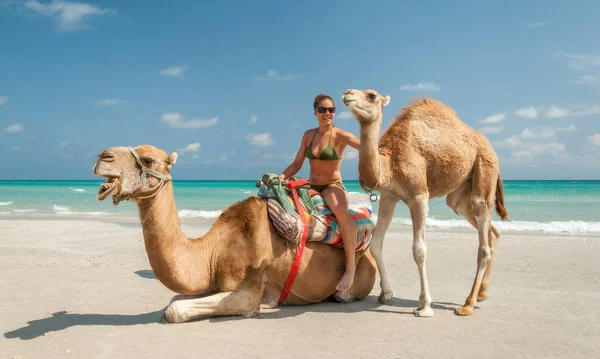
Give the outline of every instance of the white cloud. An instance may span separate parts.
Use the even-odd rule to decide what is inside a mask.
[[[350,111],[342,111],[342,112],[336,115],[335,117],[342,120],[347,119],[353,119],[354,117]]]
[[[530,128],[525,128],[521,133],[521,138],[526,139],[547,138],[555,138],[556,136],[556,132],[555,130],[551,128],[546,127],[535,131],[528,129]]]
[[[293,128],[298,128],[299,126],[299,124],[297,123],[292,123],[290,126]]]
[[[19,146],[14,146],[10,148],[12,152],[13,151],[19,151],[23,149]]]
[[[529,107],[522,107],[518,109],[515,111],[515,115],[525,118],[535,118],[539,115],[536,108],[532,106],[527,106]]]
[[[36,140],[37,139],[37,135],[33,134],[35,135],[31,135],[30,138],[30,140]]]
[[[184,117],[179,113],[166,113],[162,115],[161,120],[163,122],[174,128],[187,128],[185,129],[194,128],[204,128],[214,126],[218,123],[218,117],[207,119],[196,119],[184,120]]]
[[[0,107],[1,107],[7,103],[9,99],[9,97],[5,96],[0,96]]]
[[[118,105],[121,101],[120,99],[104,99],[96,102],[97,105],[112,106]]]
[[[274,145],[274,141],[271,137],[271,133],[265,133],[259,134],[249,133],[246,138],[251,145],[256,146],[269,147],[273,145]]]
[[[553,118],[558,118],[565,117],[569,115],[569,110],[565,108],[561,108],[554,106],[551,107],[551,108],[546,111],[546,117]]]
[[[504,127],[502,126],[487,126],[489,127],[484,127],[480,128],[480,131],[484,133],[500,133],[503,131]]]
[[[531,22],[533,23],[529,23],[528,26],[530,28],[536,28],[541,27],[546,25],[546,23],[544,22]]]
[[[252,75],[252,79],[259,81],[273,80],[276,81],[284,81],[297,79],[302,77],[302,75],[301,74],[297,74],[291,73],[281,74],[274,70],[270,69],[269,68],[266,75]]]
[[[293,152],[295,153],[291,153],[283,154],[282,153],[281,158],[288,162],[290,162],[294,160],[297,154],[297,153]]]
[[[68,143],[66,142],[61,142],[59,145],[59,147],[64,147],[68,146]]]
[[[506,117],[504,113],[498,113],[500,114],[495,114],[486,118],[485,119],[480,121],[481,123],[488,124],[499,123],[505,120]]]
[[[109,125],[112,123],[108,120],[100,120],[99,119],[98,124],[103,125]]]
[[[400,90],[407,91],[418,91],[422,90],[427,91],[438,91],[440,90],[440,86],[434,83],[430,82],[419,82],[421,83],[411,84],[405,84],[400,87]]]
[[[114,9],[102,8],[97,5],[79,2],[60,1],[56,0],[47,4],[43,4],[36,0],[30,0],[24,3],[24,8],[29,11],[52,18],[58,28],[63,31],[73,31],[90,28],[86,21],[91,17],[117,13]]]
[[[571,80],[572,83],[584,85],[595,86],[600,86],[600,77],[592,75],[583,75],[574,80]]]
[[[582,73],[577,79],[569,81],[572,83],[582,85],[587,85],[595,87],[600,87],[600,73],[598,72],[600,69],[600,55],[593,54],[573,53],[558,53],[557,57],[565,61],[568,67]]]
[[[511,157],[516,161],[523,164],[539,166],[542,160],[541,155],[550,155],[557,159],[564,158],[566,149],[564,144],[556,141],[556,132],[566,130],[570,131],[575,129],[573,124],[565,129],[557,129],[546,127],[535,129],[531,129],[527,128],[522,131],[520,135],[513,135],[506,139],[499,141],[493,143],[494,147],[499,148],[508,148],[511,152]]]
[[[600,146],[600,133],[597,133],[587,137],[588,141],[589,142],[594,145]]]
[[[223,162],[227,160],[228,156],[224,154],[222,154],[221,156],[220,154],[219,160]]]
[[[351,160],[357,159],[358,157],[359,152],[355,149],[351,147],[347,147],[347,149],[344,154],[343,157],[344,159]]]
[[[556,130],[558,132],[569,132],[574,131],[576,130],[576,126],[574,124],[570,124],[569,126],[565,128],[557,127]]]
[[[594,106],[577,111],[573,111],[572,114],[574,116],[585,116],[600,115],[600,105],[594,105]]]
[[[258,116],[254,115],[250,117],[249,122],[251,124],[256,124],[257,120],[257,117]]]
[[[9,126],[4,129],[4,132],[9,133],[14,133],[23,132],[23,127],[21,124],[17,123]]]
[[[521,142],[520,138],[516,135],[512,135],[512,136],[506,139],[494,142],[494,146],[499,148],[508,147],[514,147],[518,146]]]
[[[197,152],[201,148],[201,144],[199,143],[192,143],[190,144],[189,144],[183,148],[178,149],[177,152],[183,154],[186,152]]]
[[[159,71],[160,74],[166,77],[182,77],[184,73],[189,67],[190,66],[182,65],[176,65]]]
[[[565,60],[568,67],[578,71],[584,72],[592,68],[596,67],[600,67],[600,55],[591,54],[575,53],[558,53],[557,56]]]

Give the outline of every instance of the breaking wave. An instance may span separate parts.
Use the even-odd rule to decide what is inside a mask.
[[[570,221],[536,222],[534,221],[509,221],[507,222],[493,221],[493,223],[499,230],[514,231],[530,231],[539,232],[562,233],[600,233],[600,222],[582,221],[572,220]],[[427,227],[438,228],[473,228],[466,220],[459,220],[455,219],[443,220],[428,218],[426,224]],[[392,222],[405,225],[412,225],[411,220],[406,218],[394,218]]]
[[[216,218],[223,212],[219,210],[214,211],[196,210],[179,210],[178,214],[180,218],[189,217],[210,218]]]

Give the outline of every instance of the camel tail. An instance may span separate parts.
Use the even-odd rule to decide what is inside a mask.
[[[496,211],[500,217],[504,221],[508,220],[508,214],[506,209],[504,205],[504,198],[503,183],[500,174],[498,176],[496,192],[495,205]]]

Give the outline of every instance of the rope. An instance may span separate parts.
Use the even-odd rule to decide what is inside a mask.
[[[138,155],[132,147],[128,147],[129,150],[138,164],[142,170],[140,177],[143,187],[146,182],[148,174],[160,179],[160,183],[143,194],[152,193],[144,196],[129,196],[117,199],[113,195],[113,203],[117,202],[121,200],[126,200],[130,198],[137,199],[147,199],[155,196],[164,185],[168,181],[172,178],[170,175],[165,175],[144,166],[140,159]],[[119,180],[118,185],[118,193],[122,192],[121,191],[121,185]]]

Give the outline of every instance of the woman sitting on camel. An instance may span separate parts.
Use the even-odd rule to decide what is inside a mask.
[[[340,168],[344,151],[347,145],[358,150],[361,141],[351,133],[341,130],[333,124],[335,113],[334,100],[329,96],[319,93],[313,102],[314,114],[318,121],[318,127],[305,131],[302,137],[299,150],[294,160],[280,175],[281,180],[294,176],[302,168],[305,158],[310,159],[310,167],[309,180],[311,189],[318,191],[336,218],[338,222],[343,242],[346,261],[346,271],[335,288],[339,291],[346,291],[350,289],[353,283],[355,271],[355,249],[357,234],[356,226],[348,210],[348,200],[346,190],[343,184]],[[382,154],[389,154],[389,150],[380,150]]]

